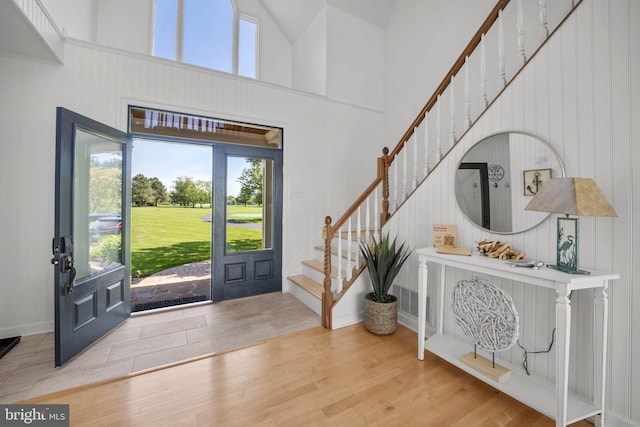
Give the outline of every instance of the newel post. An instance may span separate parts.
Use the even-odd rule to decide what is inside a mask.
[[[382,188],[382,211],[380,215],[380,230],[382,228],[390,216],[389,211],[389,173],[388,175],[389,167],[389,157],[388,155],[389,151],[388,147],[383,147],[383,156],[378,158],[378,177],[381,178],[383,183]]]
[[[331,263],[331,243],[333,236],[333,232],[331,224],[332,220],[330,216],[326,216],[325,221],[325,225],[323,228],[323,237],[325,241],[324,254],[324,287],[322,295],[322,326],[331,330],[331,317],[330,313],[333,302],[333,295],[331,289],[331,272],[332,268]]]

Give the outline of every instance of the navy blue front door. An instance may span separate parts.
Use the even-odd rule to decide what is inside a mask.
[[[55,214],[54,236],[52,245],[54,270],[55,298],[55,365],[60,366],[125,320],[130,316],[130,264],[129,255],[130,227],[130,144],[125,133],[60,107],[57,110]]]
[[[213,301],[219,301],[282,291],[282,150],[230,144],[215,144],[214,149],[214,205],[213,216],[214,220],[213,239]],[[233,181],[242,181],[242,188],[238,195],[229,193]],[[251,237],[246,239],[236,237],[242,234],[241,230],[247,230]],[[233,169],[242,171],[238,177],[233,173]],[[242,209],[234,209],[241,205]]]

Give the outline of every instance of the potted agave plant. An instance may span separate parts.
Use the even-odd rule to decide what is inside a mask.
[[[406,247],[404,243],[397,245],[396,238],[391,241],[388,233],[382,237],[380,243],[373,237],[373,245],[370,246],[360,241],[360,250],[368,270],[372,285],[373,291],[365,295],[365,316],[364,325],[367,330],[378,335],[388,335],[395,332],[397,323],[397,297],[388,293],[395,278],[412,251]]]

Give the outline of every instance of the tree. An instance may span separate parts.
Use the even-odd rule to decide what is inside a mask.
[[[262,206],[263,173],[264,168],[262,159],[253,159],[249,158],[245,161],[250,164],[250,167],[243,170],[237,180],[241,185],[240,193],[237,197],[237,202],[246,204],[252,202]]]
[[[133,203],[137,206],[145,206],[150,203],[153,203],[155,199],[154,196],[155,193],[152,187],[150,179],[141,174],[138,174],[132,178],[132,199]]]
[[[187,177],[178,177],[174,182],[174,190],[171,194],[171,199],[175,202],[182,206],[187,206],[194,205],[197,201],[197,189],[195,184],[191,178]]]
[[[168,198],[167,190],[163,183],[156,177],[149,180],[154,193],[154,205],[157,206],[159,202],[167,202]]]
[[[93,166],[90,173],[89,210],[92,213],[107,212],[121,212],[122,184],[122,173],[120,169],[99,167]]]
[[[202,208],[206,204],[210,204],[212,199],[212,181],[206,181],[198,180],[195,184],[197,190],[196,194],[196,198],[195,202],[200,204]]]

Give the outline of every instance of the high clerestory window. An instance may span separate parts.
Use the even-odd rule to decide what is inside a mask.
[[[236,13],[231,0],[155,0],[155,10],[153,55],[160,57],[252,78],[257,78],[258,36],[258,20]]]

